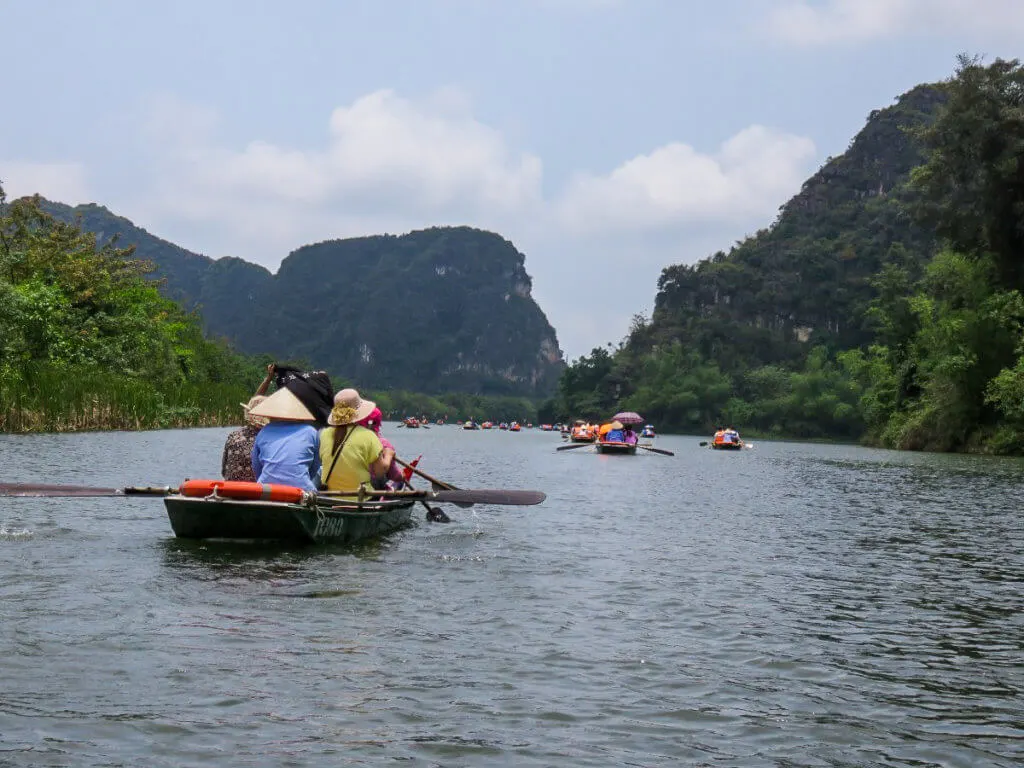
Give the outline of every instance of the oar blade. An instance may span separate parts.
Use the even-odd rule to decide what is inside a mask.
[[[639,447],[651,452],[658,454],[669,456],[675,456],[674,452],[668,450],[655,448],[650,446],[644,445],[640,445]]]
[[[557,447],[555,451],[560,451],[571,450],[580,448],[593,447],[594,443],[574,443],[574,444]]]
[[[436,491],[430,494],[430,500],[438,502],[453,503],[457,505],[487,504],[513,506],[528,506],[542,503],[547,498],[544,492],[528,490],[472,489],[464,490],[446,490]]]
[[[0,483],[0,497],[96,497],[146,495],[166,496],[175,489],[163,487],[139,487],[111,488],[73,485],[39,484],[17,483]]]

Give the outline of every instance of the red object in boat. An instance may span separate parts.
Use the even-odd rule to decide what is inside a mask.
[[[185,480],[180,487],[179,494],[190,497],[201,497],[210,496],[215,492],[219,497],[247,500],[258,500],[296,503],[301,501],[305,492],[301,488],[278,484],[264,484],[253,482],[204,479]]]

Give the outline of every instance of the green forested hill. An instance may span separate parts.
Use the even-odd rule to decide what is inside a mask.
[[[781,436],[859,438],[895,447],[958,450],[1024,451],[1024,255],[1024,71],[1016,60],[988,64],[962,57],[955,76],[945,83],[915,87],[887,108],[875,111],[843,155],[829,160],[780,211],[775,223],[732,248],[691,265],[672,265],[662,272],[652,318],[637,317],[627,339],[613,352],[599,348],[570,365],[560,382],[558,394],[541,413],[548,418],[599,417],[625,406],[668,428],[704,433],[725,422],[749,431]]]
[[[103,243],[116,236],[118,247],[135,247],[134,256],[152,263],[163,294],[200,313],[205,332],[228,339],[240,352],[303,360],[365,386],[427,392],[461,392],[490,395],[538,396],[551,393],[564,366],[554,331],[531,295],[531,280],[524,268],[524,256],[499,235],[466,227],[429,229],[400,236],[380,236],[330,241],[301,247],[286,258],[277,274],[237,258],[207,259],[154,236],[98,205],[68,206],[44,200],[44,209],[66,222],[78,220]]]
[[[906,214],[910,172],[923,161],[921,142],[912,132],[930,123],[945,98],[940,87],[925,85],[904,94],[895,105],[875,112],[844,154],[827,162],[781,210],[775,223],[734,247],[729,253],[719,253],[694,265],[673,265],[662,271],[651,326],[630,340],[631,352],[643,352],[667,341],[680,341],[735,375],[758,365],[800,362],[816,343],[844,349],[864,345],[872,336],[865,310],[877,293],[870,282],[884,264],[895,262],[919,268],[931,254],[936,237]]]
[[[276,276],[253,295],[252,322],[227,333],[244,350],[303,356],[360,383],[417,391],[534,395],[551,392],[563,367],[554,331],[531,296],[531,280],[524,268],[524,257],[509,242],[492,233],[466,228],[435,228],[400,236],[381,236],[324,242],[300,248],[286,258]]]

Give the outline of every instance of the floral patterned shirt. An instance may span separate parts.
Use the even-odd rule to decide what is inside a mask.
[[[222,474],[225,480],[255,482],[256,478],[253,472],[251,455],[255,439],[261,427],[247,425],[230,433],[225,444],[222,460]]]

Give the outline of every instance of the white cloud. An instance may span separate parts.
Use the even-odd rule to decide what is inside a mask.
[[[335,109],[329,119],[325,147],[306,151],[257,139],[238,150],[216,144],[209,133],[181,131],[170,140],[161,134],[157,153],[170,149],[172,180],[180,193],[167,198],[184,215],[247,216],[252,206],[279,205],[286,216],[290,206],[311,206],[351,215],[385,211],[393,218],[425,221],[455,215],[472,218],[484,214],[514,214],[539,202],[542,164],[534,154],[511,151],[500,132],[472,118],[464,98],[456,91],[446,90],[423,102],[413,102],[385,89],[359,98],[353,104]],[[189,126],[204,122],[189,119]]]
[[[335,109],[326,120],[321,143],[308,148],[255,138],[235,146],[220,137],[221,121],[216,113],[168,98],[150,103],[146,118],[135,121],[144,131],[143,176],[124,199],[106,198],[101,202],[160,236],[210,256],[234,255],[275,269],[285,254],[302,245],[330,238],[401,232],[434,225],[465,224],[500,232],[525,253],[538,298],[570,357],[587,351],[598,341],[619,341],[633,312],[653,304],[657,278],[664,265],[701,258],[771,221],[779,205],[798,190],[816,158],[811,140],[756,125],[741,131],[708,154],[677,141],[632,158],[605,175],[579,173],[544,197],[541,159],[514,145],[501,130],[476,118],[466,94],[450,88],[416,101],[387,90],[376,91]],[[618,298],[595,313],[593,303],[577,307],[561,300],[565,290]]]
[[[959,37],[974,35],[1018,40],[1024,33],[1024,4],[1019,0],[828,0],[814,3],[809,0],[793,0],[769,12],[766,24],[761,27],[769,36],[804,45],[819,45],[843,42],[857,42],[911,35],[955,34]]]
[[[558,205],[558,217],[569,230],[577,233],[636,232],[655,230],[679,230],[697,223],[743,223],[759,217],[767,222],[781,203],[797,191],[815,159],[815,146],[809,139],[754,125],[729,138],[715,154],[703,154],[683,143],[672,143],[631,159],[604,176],[580,174],[571,181]]]
[[[49,199],[73,205],[91,201],[84,166],[79,163],[44,163],[0,161],[0,181],[9,200],[28,195],[39,194]]]

